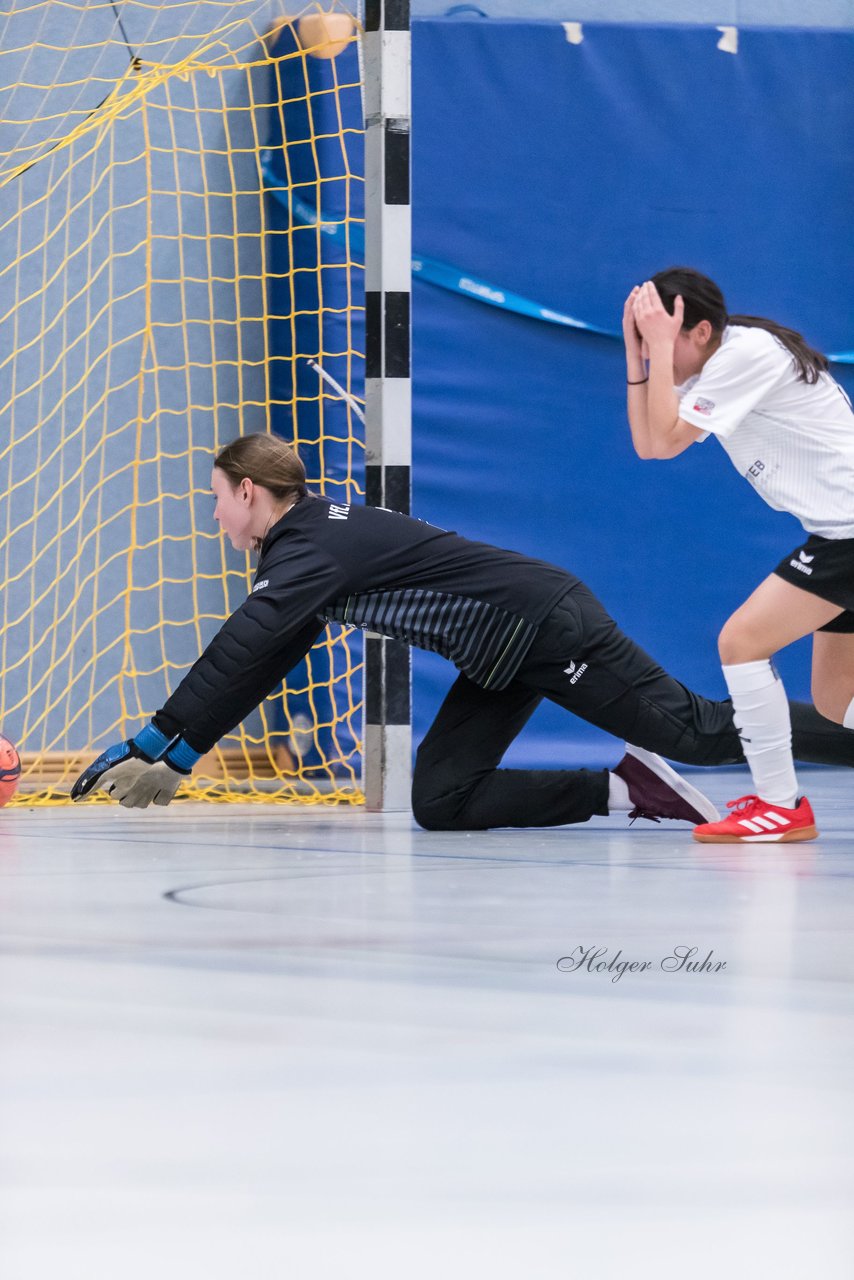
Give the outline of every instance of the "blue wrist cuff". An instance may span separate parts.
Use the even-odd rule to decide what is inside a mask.
[[[201,753],[192,749],[183,738],[179,738],[166,754],[166,762],[180,770],[190,772],[201,757]]]
[[[151,761],[164,761],[178,771],[189,773],[201,757],[201,753],[192,749],[179,734],[170,739],[152,723],[148,723],[133,740],[135,747]]]
[[[133,740],[135,746],[152,761],[158,760],[164,753],[169,746],[171,740],[150,722],[136,736]]]

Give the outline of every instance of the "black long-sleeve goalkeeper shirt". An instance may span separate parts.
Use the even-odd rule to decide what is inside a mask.
[[[329,620],[384,634],[442,654],[481,687],[498,691],[511,682],[543,621],[557,600],[579,581],[557,566],[484,544],[391,511],[357,505],[340,505],[310,494],[290,509],[265,537],[251,594],[227,621],[155,717],[158,727],[171,736],[182,732],[191,747],[203,753],[243,720],[307,653]]]

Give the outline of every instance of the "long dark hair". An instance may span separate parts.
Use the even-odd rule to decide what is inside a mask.
[[[720,335],[727,324],[764,329],[773,335],[790,353],[797,371],[798,380],[811,385],[817,382],[820,375],[828,370],[829,365],[826,357],[808,344],[799,332],[766,318],[747,315],[728,315],[724,298],[720,289],[710,278],[691,268],[683,267],[671,267],[651,277],[669,315],[673,314],[675,296],[681,295],[685,306],[683,330],[691,330],[702,320],[708,320],[714,332]]]

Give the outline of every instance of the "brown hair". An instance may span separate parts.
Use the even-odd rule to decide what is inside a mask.
[[[297,501],[307,493],[305,469],[297,454],[279,436],[263,433],[256,433],[237,438],[222,448],[215,458],[214,465],[225,473],[233,488],[237,488],[243,479],[247,478],[271,492],[278,501]]]
[[[222,448],[215,457],[214,466],[223,472],[234,490],[245,477],[269,491],[277,501],[296,503],[308,493],[304,466],[294,451],[279,436],[263,433],[255,433],[237,438]],[[260,550],[262,539],[255,539],[255,551]]]
[[[827,358],[808,343],[799,332],[766,318],[747,315],[727,315],[726,305],[720,289],[710,278],[691,268],[672,267],[651,277],[666,310],[673,315],[676,295],[682,296],[684,304],[683,331],[692,330],[702,319],[707,319],[716,333],[720,334],[727,324],[752,328],[762,328],[769,332],[790,352],[799,380],[812,385],[829,366]]]

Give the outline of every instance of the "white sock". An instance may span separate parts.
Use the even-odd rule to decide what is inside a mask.
[[[614,773],[609,772],[609,787],[608,806],[609,812],[628,812],[633,806],[630,799],[628,786],[624,780]]]
[[[853,697],[843,717],[843,725],[845,728],[854,730],[854,699]]]
[[[798,792],[791,747],[791,726],[789,708],[784,688],[769,659],[753,662],[721,666],[732,699],[735,723],[741,737],[743,750],[750,768],[756,792],[763,800],[792,809],[797,804]]]

